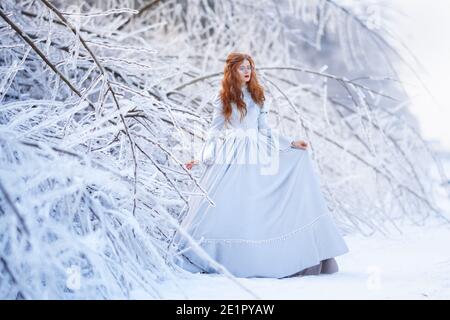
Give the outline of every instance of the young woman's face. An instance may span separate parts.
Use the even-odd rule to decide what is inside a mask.
[[[240,76],[241,82],[243,84],[244,84],[250,81],[251,73],[251,66],[249,61],[248,60],[244,60],[240,65],[238,68],[238,72]]]

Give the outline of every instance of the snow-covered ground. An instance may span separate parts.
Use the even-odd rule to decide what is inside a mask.
[[[450,299],[450,225],[444,225],[440,223],[432,223],[424,227],[414,226],[402,227],[403,233],[386,237],[380,234],[369,238],[355,235],[345,237],[350,250],[347,254],[337,258],[341,272],[331,275],[312,276],[283,279],[266,279],[262,278],[244,279],[238,280],[261,299]],[[192,278],[179,280],[182,291],[168,283],[163,289],[163,297],[167,299],[232,299],[250,299],[254,298],[231,281],[221,275],[204,275],[196,274]],[[146,298],[137,294],[135,298]]]

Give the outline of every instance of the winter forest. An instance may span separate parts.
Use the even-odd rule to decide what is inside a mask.
[[[390,1],[316,0],[83,0],[0,0],[0,299],[73,299],[316,298],[362,297],[371,298],[450,298],[450,254],[444,243],[450,239],[449,173],[441,152],[422,134],[418,118],[410,110],[413,98],[405,87],[413,84],[432,95],[432,91],[421,77],[419,60],[394,28],[400,13],[389,6]],[[220,266],[218,275],[191,274],[175,265],[172,238],[194,193],[212,201],[198,180],[205,166],[201,164],[188,171],[184,164],[191,159],[197,159],[212,117],[211,97],[219,90],[226,56],[233,51],[249,53],[255,60],[258,77],[265,89],[271,126],[286,134],[308,141],[325,198],[337,225],[352,248],[342,260],[342,272],[335,276],[277,280],[236,278]],[[320,296],[328,286],[342,288]],[[422,261],[423,269],[411,270],[416,261]],[[192,241],[192,246],[201,253],[202,248]],[[276,285],[284,294],[273,292]],[[401,75],[412,74],[407,80]]]

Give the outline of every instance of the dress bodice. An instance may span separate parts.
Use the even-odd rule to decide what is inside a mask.
[[[292,137],[280,135],[277,131],[274,135],[272,129],[268,123],[268,109],[265,103],[262,107],[254,101],[246,85],[242,90],[243,94],[243,99],[246,105],[247,113],[241,118],[241,114],[238,109],[236,103],[231,102],[232,112],[230,121],[226,122],[223,113],[223,104],[221,100],[220,93],[216,94],[213,100],[213,118],[207,134],[206,140],[201,151],[200,160],[207,165],[211,164],[214,160],[219,142],[230,138],[234,140],[244,138],[255,137],[261,134],[265,136],[270,137],[271,141],[276,140],[280,150],[284,150],[291,147]]]
[[[231,103],[232,107],[232,116],[231,114],[230,122],[226,124],[226,129],[237,129],[246,130],[253,129],[258,130],[258,120],[262,112],[266,111],[254,102],[248,89],[246,87],[242,90],[244,98],[243,99],[246,105],[247,112],[241,119],[241,115],[235,102]],[[222,108],[223,106],[220,100],[220,95],[217,101],[214,102],[219,104],[218,108]]]

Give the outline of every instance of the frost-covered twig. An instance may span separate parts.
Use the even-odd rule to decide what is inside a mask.
[[[79,96],[81,96],[81,94],[63,74],[56,68],[54,64],[49,61],[45,55],[34,43],[16,24],[10,20],[6,14],[0,9],[0,16],[7,24],[11,26],[12,29],[17,32],[22,39],[33,49],[50,68],[66,83],[69,88]]]

